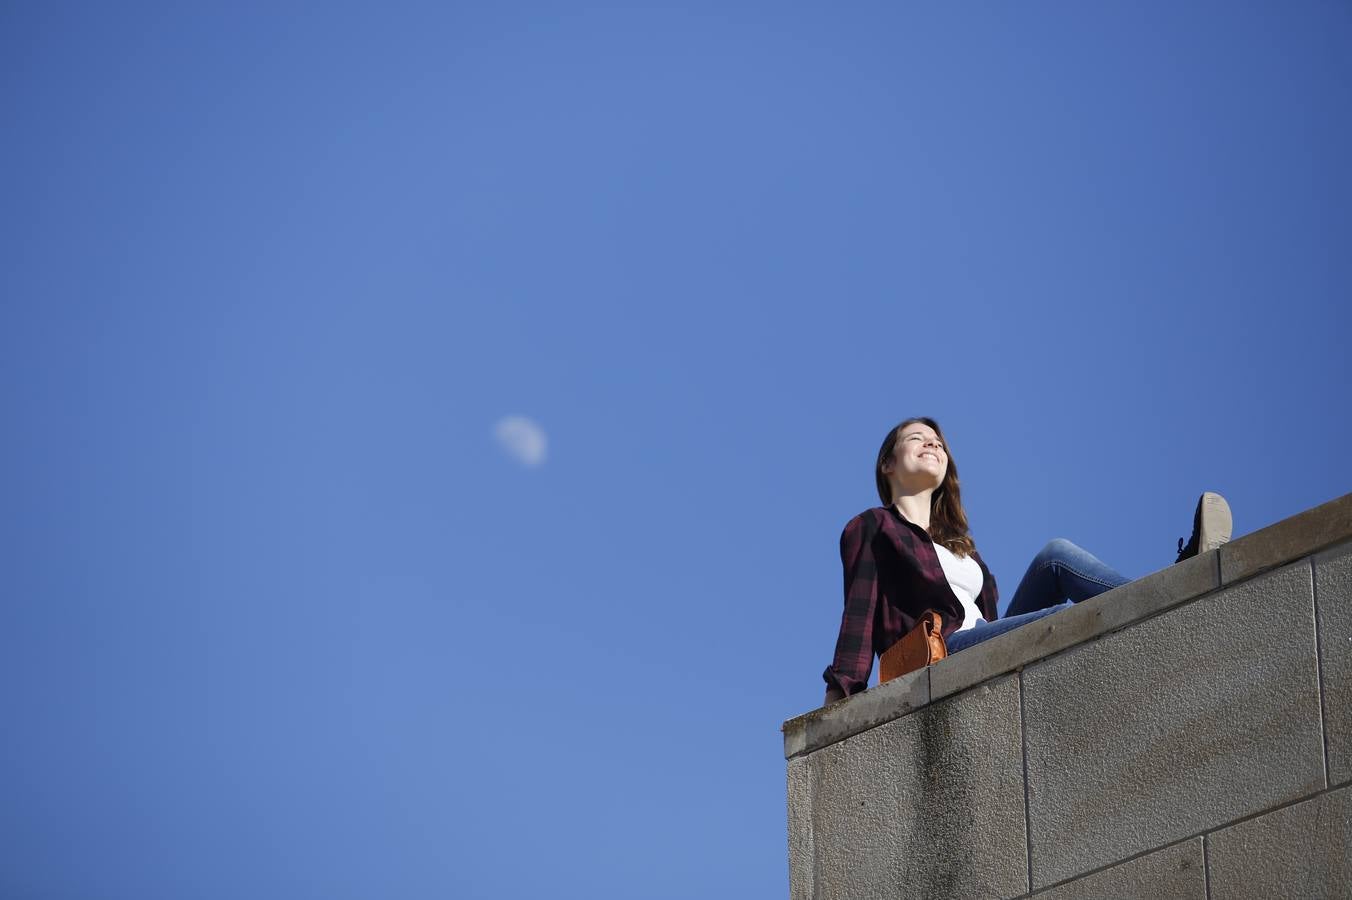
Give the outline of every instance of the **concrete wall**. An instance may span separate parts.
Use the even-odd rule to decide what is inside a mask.
[[[790,881],[793,900],[897,897],[1188,898],[1352,897],[1352,493],[954,656],[929,668],[784,723],[788,767]]]

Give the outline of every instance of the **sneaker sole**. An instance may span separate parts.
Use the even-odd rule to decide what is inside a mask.
[[[1198,552],[1203,553],[1217,548],[1230,540],[1232,532],[1232,516],[1227,501],[1220,495],[1213,492],[1204,492],[1201,501],[1201,519]]]

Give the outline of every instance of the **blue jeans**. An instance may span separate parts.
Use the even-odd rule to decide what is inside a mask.
[[[954,653],[1055,612],[1067,605],[1087,599],[1130,581],[1080,547],[1065,539],[1053,539],[1036,555],[1025,573],[1003,618],[952,634],[945,640],[949,653]]]

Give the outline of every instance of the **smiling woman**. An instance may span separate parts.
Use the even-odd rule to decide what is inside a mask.
[[[905,420],[889,432],[880,448],[875,466],[875,481],[882,506],[861,513],[846,524],[840,543],[844,580],[844,609],[833,662],[824,672],[827,704],[866,689],[874,658],[886,652],[933,612],[939,615],[948,652],[954,653],[1057,611],[1065,604],[1079,602],[1125,583],[1129,580],[1069,540],[1053,539],[1033,558],[1003,618],[997,615],[997,584],[974,547],[962,503],[956,464],[936,420],[922,417]],[[1208,492],[1198,502],[1191,541],[1179,550],[1178,562],[1228,541],[1232,523],[1228,507],[1220,495]]]

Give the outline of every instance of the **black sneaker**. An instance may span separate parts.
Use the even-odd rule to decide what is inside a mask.
[[[1192,534],[1186,545],[1181,537],[1178,542],[1177,563],[1216,548],[1229,541],[1232,531],[1232,517],[1228,502],[1220,495],[1213,492],[1204,492],[1199,499],[1195,514]]]

